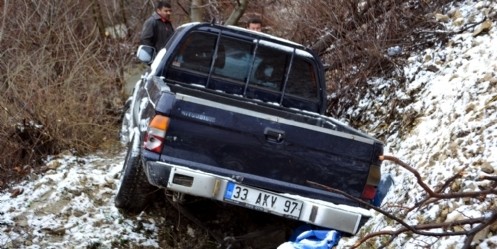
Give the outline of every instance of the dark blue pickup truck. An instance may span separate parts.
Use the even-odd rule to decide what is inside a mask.
[[[123,124],[123,132],[128,148],[119,189],[115,201],[116,206],[126,212],[140,212],[146,207],[152,193],[159,188],[181,195],[198,196],[262,211],[319,226],[355,234],[370,216],[370,211],[352,200],[309,184],[314,182],[335,188],[368,202],[374,200],[381,175],[379,156],[383,154],[383,144],[378,140],[324,115],[326,107],[326,87],[323,67],[318,57],[302,45],[269,35],[240,28],[203,23],[190,23],[179,27],[166,46],[154,56],[148,47],[141,46],[138,51],[139,58],[148,63],[154,58],[149,70],[136,85]]]

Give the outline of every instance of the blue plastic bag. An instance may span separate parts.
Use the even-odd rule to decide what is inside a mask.
[[[373,206],[380,207],[383,201],[394,182],[391,174],[382,174],[379,185],[378,186],[376,195],[372,202]]]
[[[295,240],[290,242],[286,242],[279,246],[278,249],[330,249],[338,244],[341,237],[340,233],[334,230],[308,230],[303,232],[295,238]]]

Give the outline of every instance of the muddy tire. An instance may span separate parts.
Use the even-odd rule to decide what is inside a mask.
[[[134,215],[138,214],[148,206],[152,197],[156,194],[158,188],[149,184],[143,167],[140,154],[136,155],[132,154],[134,143],[132,140],[128,145],[128,149],[124,163],[121,179],[121,183],[115,198],[115,205],[119,210],[119,212],[125,215]]]

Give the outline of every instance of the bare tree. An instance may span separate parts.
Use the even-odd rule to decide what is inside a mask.
[[[236,25],[241,17],[242,17],[247,7],[248,1],[249,0],[238,0],[234,1],[231,2],[234,2],[235,7],[233,11],[225,23],[227,25]]]
[[[190,17],[192,22],[199,22],[203,21],[204,14],[203,7],[203,1],[201,0],[192,0],[191,3],[191,8],[190,6],[191,12]]]
[[[394,156],[381,156],[380,159],[384,161],[391,161],[414,175],[416,182],[424,191],[424,197],[411,207],[398,206],[400,210],[394,211],[386,211],[370,204],[339,190],[320,184],[313,182],[308,182],[311,184],[345,196],[357,202],[382,214],[388,219],[393,221],[401,226],[395,229],[387,229],[367,234],[360,235],[360,238],[352,248],[357,248],[365,243],[369,247],[378,247],[373,244],[367,244],[369,240],[374,238],[387,236],[388,240],[383,240],[382,245],[378,248],[383,248],[389,245],[397,238],[401,235],[408,233],[428,237],[465,236],[464,244],[462,248],[466,249],[471,248],[471,245],[477,233],[497,222],[497,210],[493,208],[480,217],[462,218],[445,222],[434,220],[423,220],[415,225],[411,225],[404,221],[402,217],[415,216],[417,212],[421,213],[427,207],[431,204],[440,203],[445,206],[449,202],[464,198],[469,198],[479,202],[493,198],[497,195],[497,177],[493,176],[483,176],[477,181],[490,181],[486,188],[479,191],[466,191],[459,189],[452,190],[451,187],[456,180],[465,176],[464,172],[467,168],[463,168],[460,172],[447,179],[435,189],[432,189],[422,178],[420,173],[412,167]],[[467,201],[469,206],[472,202]],[[438,231],[443,228],[442,232]]]
[[[190,6],[190,20],[194,22],[208,21],[212,22],[221,23],[228,25],[236,25],[241,17],[242,17],[248,5],[248,0],[234,0],[230,2],[232,3],[227,2],[212,0],[192,0]],[[184,6],[180,4],[179,6]]]
[[[8,1],[6,0],[4,0],[3,5],[3,10],[1,23],[0,28],[0,45],[1,43],[4,35],[6,22],[8,7]]]
[[[276,1],[275,6],[281,11],[274,11],[270,6],[265,9],[266,13],[270,12],[273,19],[274,33],[285,38],[301,43],[311,48],[320,55],[325,65],[327,82],[328,102],[327,115],[347,120],[354,126],[360,126],[365,122],[367,117],[361,113],[349,114],[348,110],[353,107],[367,94],[383,94],[369,87],[367,83],[368,79],[382,76],[397,79],[398,84],[391,84],[392,90],[403,86],[405,82],[402,70],[406,55],[419,48],[432,45],[436,42],[442,42],[446,40],[446,35],[440,34],[420,32],[437,28],[439,24],[430,19],[430,14],[435,12],[448,1],[413,1],[389,0],[385,1],[373,0],[364,1],[350,0],[331,1],[311,0],[304,1]],[[387,102],[393,105],[387,108],[392,113],[381,113],[381,115],[394,118],[398,114],[395,110],[406,104],[406,100],[392,100]],[[393,56],[387,56],[387,50],[392,47],[399,47],[401,52]]]
[[[105,26],[102,15],[101,11],[101,7],[98,0],[92,0],[92,9],[93,15],[99,31],[99,33],[102,38],[105,37]]]

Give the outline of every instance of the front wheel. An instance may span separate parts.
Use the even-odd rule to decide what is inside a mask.
[[[149,204],[152,197],[157,191],[158,188],[150,184],[147,179],[141,159],[141,153],[133,153],[134,149],[139,152],[138,144],[135,145],[134,138],[128,145],[128,149],[123,167],[120,186],[115,198],[115,205],[122,214],[131,215],[137,214],[144,210]]]

